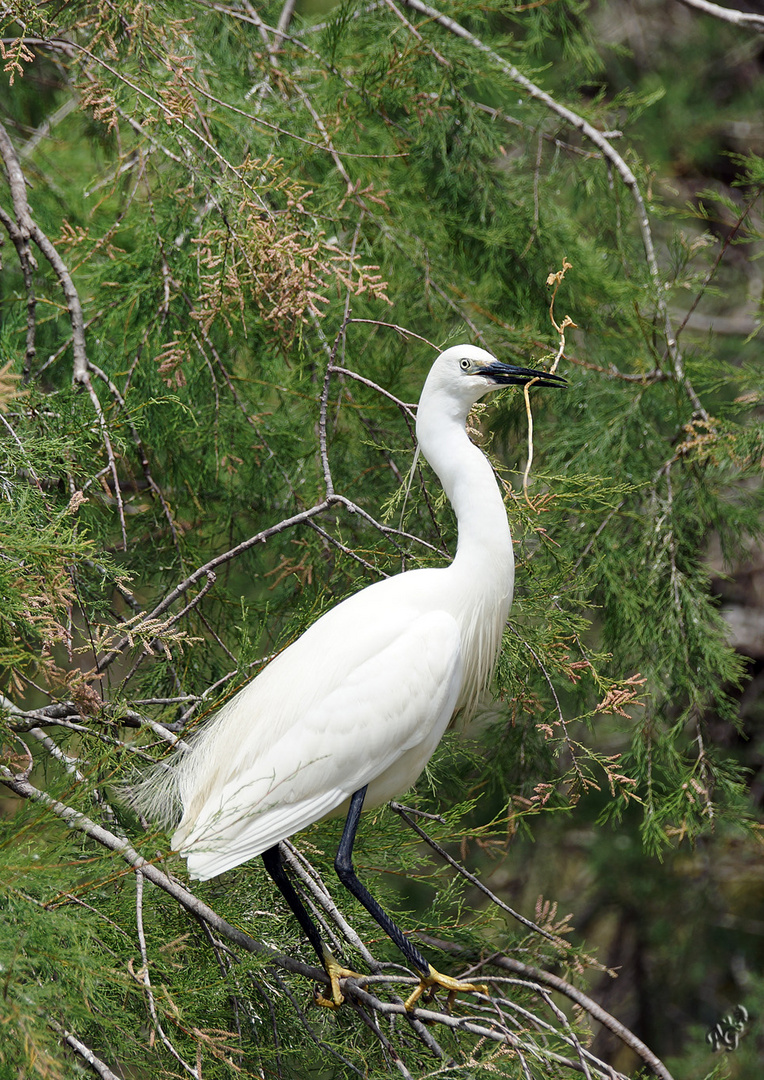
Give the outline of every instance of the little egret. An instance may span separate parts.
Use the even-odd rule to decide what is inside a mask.
[[[338,979],[356,974],[338,965],[284,871],[279,842],[326,816],[345,813],[346,821],[334,864],[340,879],[394,941],[422,980],[406,1004],[410,1009],[426,987],[442,986],[451,992],[478,988],[437,973],[358,880],[351,859],[361,809],[380,806],[409,789],[420,775],[457,710],[472,708],[490,679],[512,599],[514,572],[512,541],[502,496],[488,459],[467,437],[466,421],[470,408],[487,393],[507,385],[565,386],[560,376],[503,363],[481,348],[463,345],[448,348],[434,361],[421,394],[415,425],[420,448],[439,478],[457,518],[457,554],[447,567],[411,570],[370,585],[325,613],[220,710],[165,770],[146,779],[134,800],[149,816],[167,822],[181,814],[171,844],[186,859],[191,877],[206,880],[260,855],[329,974],[333,1003],[343,1001]]]

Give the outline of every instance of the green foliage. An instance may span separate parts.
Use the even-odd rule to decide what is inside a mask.
[[[436,1018],[441,1062],[425,1034],[361,1002],[336,1011],[313,1009],[308,979],[186,912],[162,886],[135,876],[120,842],[186,881],[168,843],[111,797],[112,786],[166,753],[174,731],[186,734],[331,604],[385,573],[443,562],[455,545],[453,514],[421,461],[407,485],[413,454],[411,411],[436,347],[466,339],[525,364],[559,356],[566,392],[532,391],[533,461],[526,481],[528,415],[516,391],[475,415],[474,434],[494,456],[516,542],[517,591],[496,674],[496,701],[467,733],[449,733],[409,801],[432,839],[491,886],[489,898],[387,809],[368,818],[359,834],[358,871],[402,925],[439,939],[447,970],[498,953],[561,971],[578,988],[596,985],[602,966],[623,966],[584,910],[626,908],[664,973],[677,911],[708,864],[692,928],[706,907],[740,928],[703,962],[693,955],[689,913],[676,946],[694,989],[669,981],[681,1015],[672,1029],[633,1015],[632,1027],[668,1055],[680,1080],[714,1068],[700,1029],[731,1006],[720,987],[744,966],[752,1016],[761,1000],[759,887],[746,870],[760,843],[761,655],[733,635],[738,604],[725,585],[761,552],[764,444],[757,288],[761,236],[762,147],[740,142],[763,108],[753,34],[689,12],[640,21],[645,38],[631,36],[621,5],[448,3],[438,9],[465,32],[410,4],[341,2],[322,16],[297,15],[277,40],[281,5],[119,1],[45,9],[14,2],[4,12],[0,206],[5,242],[0,280],[0,781],[23,798],[6,801],[0,844],[0,1029],[19,1033],[0,1045],[0,1077],[69,1077],[88,1060],[69,1035],[122,1075],[281,1076],[415,1074],[569,1076],[581,1069],[581,1041],[616,1068],[636,1074],[639,1062],[591,1040],[584,1014],[565,1017],[525,976],[500,988],[511,1023],[478,1002],[455,1007],[504,1039]],[[308,966],[316,960],[262,869],[246,865],[193,891],[232,926]],[[331,891],[359,938],[344,945],[338,917],[323,913],[340,953],[367,972],[361,941],[394,974],[401,957],[362,908]],[[320,881],[331,881],[339,822],[319,823],[297,840]],[[754,1027],[718,1074],[741,1077],[762,1035]],[[404,984],[367,984],[388,1005]],[[542,926],[518,928],[507,904]],[[621,977],[634,990],[649,960]],[[558,896],[581,933],[556,914]]]

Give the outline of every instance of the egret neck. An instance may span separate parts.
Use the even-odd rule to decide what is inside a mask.
[[[457,402],[452,390],[446,394],[436,380],[428,380],[421,397],[417,419],[417,434],[422,452],[437,475],[454,511],[458,528],[457,552],[453,562],[444,572],[449,578],[449,587],[443,593],[451,597],[455,609],[453,613],[462,627],[466,677],[459,704],[471,712],[490,679],[512,599],[514,576],[514,561],[511,535],[505,507],[492,467],[481,450],[472,443],[466,431],[466,417],[474,402],[495,387],[482,378],[464,380],[466,394]]]

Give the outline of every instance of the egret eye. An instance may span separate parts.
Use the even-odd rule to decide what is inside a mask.
[[[460,361],[460,365],[461,369],[465,371],[469,370],[471,363],[468,358],[462,358]]]

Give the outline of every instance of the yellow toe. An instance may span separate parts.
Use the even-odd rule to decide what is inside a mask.
[[[421,977],[419,984],[405,1002],[405,1008],[409,1011],[413,1009],[421,996],[427,991],[434,991],[439,988],[445,989],[449,992],[448,1003],[450,1007],[456,994],[463,992],[474,992],[488,995],[489,991],[487,985],[460,981],[440,973],[430,965],[428,974]]]
[[[341,966],[325,944],[323,951],[323,963],[330,980],[331,1000],[323,996],[320,992],[316,993],[315,999],[316,1003],[326,1007],[335,1008],[340,1006],[344,1000],[339,984],[341,978],[361,978],[362,976],[351,969]]]

